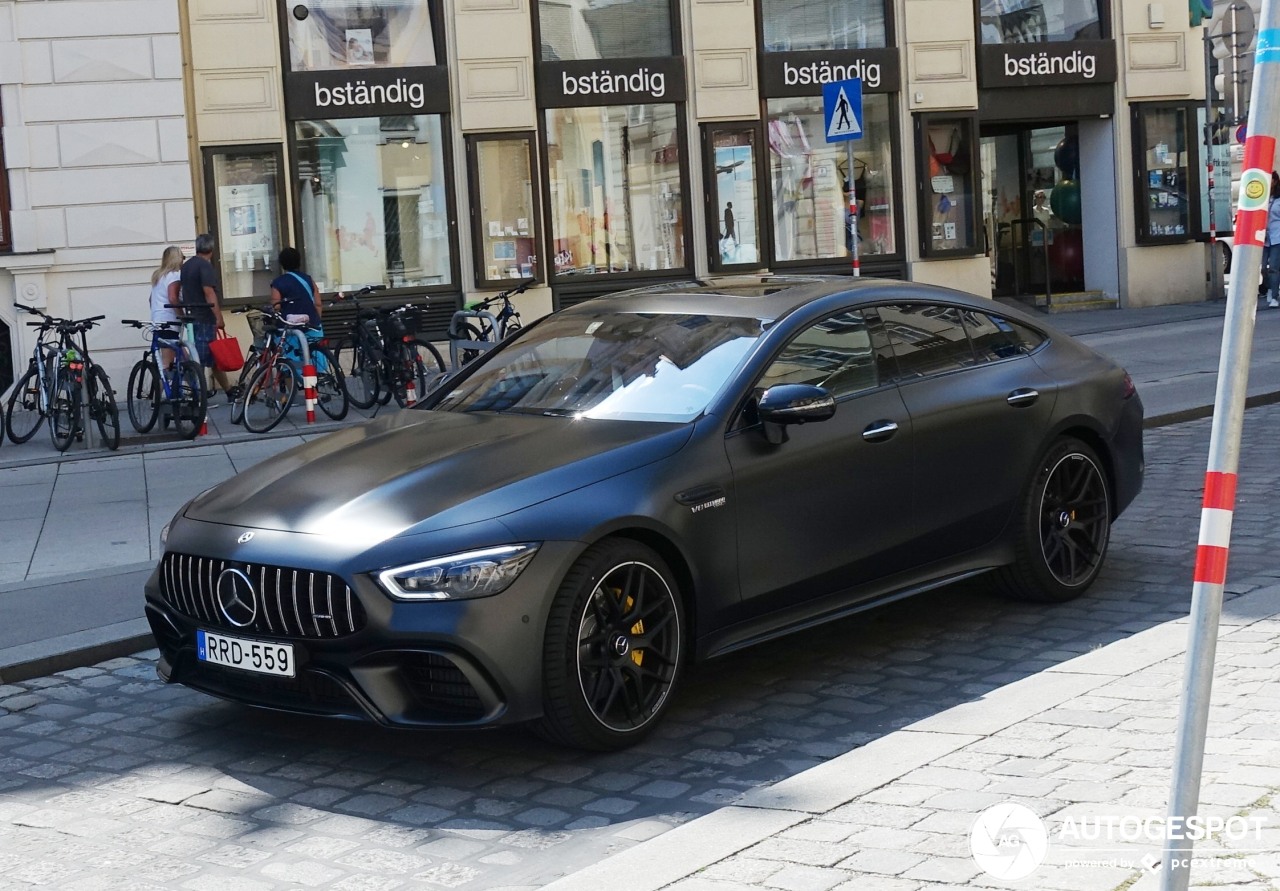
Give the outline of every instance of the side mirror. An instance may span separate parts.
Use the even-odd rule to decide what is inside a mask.
[[[781,384],[768,388],[757,399],[757,415],[761,422],[783,425],[827,420],[835,414],[836,406],[834,397],[823,387],[805,384]]]

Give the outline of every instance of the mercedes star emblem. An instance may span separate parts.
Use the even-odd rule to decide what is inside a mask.
[[[255,620],[258,608],[254,589],[252,583],[245,573],[238,569],[228,568],[222,571],[217,579],[216,594],[219,610],[229,623],[237,627],[247,627]]]

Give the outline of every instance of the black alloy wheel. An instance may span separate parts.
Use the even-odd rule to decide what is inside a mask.
[[[1099,458],[1087,444],[1073,438],[1062,438],[1053,444],[1039,463],[1027,497],[1014,563],[997,573],[1005,593],[1020,599],[1044,602],[1064,602],[1079,596],[1096,580],[1108,549],[1111,518],[1110,485]]]
[[[613,750],[633,745],[649,733],[667,709],[684,663],[683,605],[672,575],[662,558],[650,548],[630,539],[608,539],[589,548],[565,577],[550,611],[544,647],[544,717],[535,729],[553,742],[584,749]]]

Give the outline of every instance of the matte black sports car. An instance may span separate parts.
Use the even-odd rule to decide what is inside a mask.
[[[160,676],[221,697],[265,707],[411,726],[452,727],[530,721],[546,737],[575,746],[615,749],[640,739],[662,716],[687,664],[981,572],[1013,597],[1052,602],[1077,597],[1097,578],[1107,550],[1110,524],[1139,492],[1143,478],[1142,404],[1123,368],[1015,309],[944,289],[875,280],[755,277],[662,286],[596,299],[546,317],[440,386],[419,407],[341,431],[271,459],[194,498],[169,526],[165,555],[146,587],[146,612],[161,652]]]

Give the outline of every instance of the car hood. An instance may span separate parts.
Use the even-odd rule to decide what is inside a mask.
[[[381,541],[399,534],[416,534],[492,519],[675,454],[688,440],[694,425],[592,420],[503,414],[408,411],[348,428],[267,459],[194,499],[184,515],[207,522],[341,537],[345,543]]]

